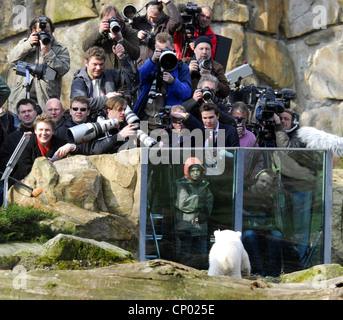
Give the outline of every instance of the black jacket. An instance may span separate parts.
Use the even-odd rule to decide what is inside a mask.
[[[30,172],[34,163],[35,159],[42,156],[37,141],[36,135],[33,133],[30,138],[30,139],[19,160],[20,165],[13,176],[17,179],[20,180],[27,176]],[[52,136],[51,143],[48,151],[46,157],[52,158],[55,152],[61,147],[66,144],[66,141],[55,136]]]
[[[7,163],[10,158],[15,150],[24,133],[25,132],[29,132],[27,131],[33,132],[33,127],[31,128],[27,128],[23,126],[20,124],[17,130],[8,135],[6,139],[4,141],[0,149],[0,172],[4,172]],[[14,173],[17,167],[16,165],[12,172],[11,177]]]
[[[236,128],[230,125],[228,125],[224,124],[219,121],[219,129],[224,129],[225,135],[225,146],[222,146],[218,145],[217,147],[240,147],[239,138]],[[185,126],[191,131],[195,129],[201,129],[201,130],[203,134],[204,143],[205,145],[205,137],[206,139],[205,129],[204,125],[193,116],[190,114],[189,118],[185,121],[184,122]],[[215,144],[214,147],[216,147],[217,146]]]
[[[80,154],[87,155],[93,155],[100,154],[113,153],[117,152],[119,148],[124,142],[119,140],[117,134],[120,130],[115,130],[110,132],[111,136],[107,137],[103,136],[95,137],[91,140],[80,144],[77,144],[77,148],[76,152]],[[70,143],[74,143],[74,141],[68,134],[68,129],[78,125],[70,118],[63,123],[63,125],[56,129],[55,134],[58,137]]]

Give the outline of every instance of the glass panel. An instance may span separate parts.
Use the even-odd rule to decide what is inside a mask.
[[[242,241],[248,253],[252,267],[252,273],[263,275],[277,276],[282,272],[286,273],[306,268],[312,265],[322,263],[324,203],[323,194],[323,181],[324,151],[303,150],[295,149],[265,151],[260,149],[260,161],[256,161],[256,167],[251,169],[246,167],[247,163],[245,161],[245,171],[258,172],[254,175],[246,175],[244,182],[243,211],[243,230]]]
[[[235,215],[237,220],[242,216],[242,241],[249,255],[253,273],[264,275],[277,276],[282,272],[287,273],[323,263],[324,248],[325,168],[325,152],[306,149],[287,149],[252,148],[236,150],[221,150],[209,155],[202,149],[167,149],[153,155],[153,151],[149,151],[146,230],[146,258],[160,258],[179,262],[200,269],[208,269],[208,254],[214,241],[213,234],[215,230],[234,229]],[[186,159],[196,157],[201,161],[199,166],[185,166]],[[193,167],[200,169],[200,180],[196,179],[199,170],[195,170],[192,174],[187,170],[185,176],[185,167],[189,169]],[[244,151],[244,166],[238,162]],[[243,187],[235,184],[241,180],[237,177],[243,177]],[[206,169],[204,174],[202,166]]]
[[[217,229],[233,229],[233,219],[234,161],[235,150],[231,151],[222,150],[213,154],[204,154],[202,148],[191,153],[184,150],[180,153],[180,159],[171,153],[176,150],[169,150],[168,160],[164,159],[164,164],[155,164],[149,163],[148,172],[147,232],[146,252],[148,258],[158,257],[178,262],[201,269],[208,269],[208,253],[211,246],[213,231]],[[199,166],[195,161],[194,156],[201,161]],[[194,160],[190,163],[186,161],[190,158]]]

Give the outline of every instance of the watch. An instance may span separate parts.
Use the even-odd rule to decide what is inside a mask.
[[[188,113],[186,113],[182,120],[183,121],[185,121],[189,118],[190,114]]]

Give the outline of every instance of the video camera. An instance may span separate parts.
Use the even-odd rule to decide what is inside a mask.
[[[16,68],[16,74],[22,76],[26,77],[26,70],[28,70],[31,75],[35,77],[39,80],[41,80],[41,79],[46,81],[51,80],[55,80],[57,72],[46,64],[33,64],[23,61],[19,60],[17,63]]]
[[[194,25],[197,19],[198,14],[202,11],[201,7],[198,7],[197,4],[191,3],[193,2],[188,2],[186,5],[182,3],[179,3],[178,5],[178,9],[181,14],[184,26],[185,25]]]
[[[289,108],[291,99],[295,98],[295,93],[293,90],[285,88],[279,91],[275,91],[269,86],[265,87],[258,87],[258,89],[262,89],[264,91],[259,91],[259,98],[256,104],[255,110],[255,114],[256,122],[251,124],[254,134],[259,137],[259,147],[274,147],[276,146],[274,113],[279,114],[284,112],[285,108]]]

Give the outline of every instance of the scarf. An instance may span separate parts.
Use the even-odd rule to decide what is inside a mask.
[[[51,144],[51,140],[50,140],[45,148],[40,142],[36,136],[38,146],[40,150],[41,154],[41,155],[45,157],[47,154],[47,153],[49,150]]]

